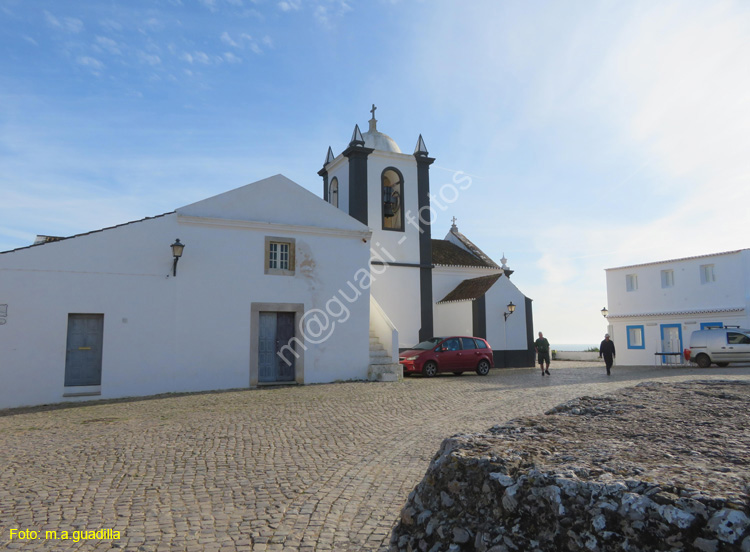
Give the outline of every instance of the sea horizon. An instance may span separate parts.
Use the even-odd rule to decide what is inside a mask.
[[[598,347],[599,345],[595,343],[583,344],[557,344],[551,343],[549,347],[553,350],[562,351],[585,351],[593,347]]]

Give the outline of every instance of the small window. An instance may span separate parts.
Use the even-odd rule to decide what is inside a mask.
[[[478,348],[480,349],[484,349],[488,348],[487,345],[484,340],[480,339],[475,340]]]
[[[712,329],[723,328],[723,323],[721,322],[703,322],[699,325],[701,330],[706,329]]]
[[[475,340],[471,338],[461,338],[462,346],[464,350],[472,349],[476,349],[477,348],[475,342]]]
[[[714,265],[712,264],[700,265],[701,284],[705,284],[714,282],[715,280]]]
[[[669,288],[674,287],[674,270],[661,270],[661,288]]]
[[[295,271],[295,240],[291,238],[267,237],[265,241],[265,259],[264,274],[287,275],[294,275]]]
[[[627,340],[629,349],[645,349],[644,336],[644,327],[640,325],[638,326],[627,326]]]
[[[750,344],[750,337],[742,333],[736,332],[727,332],[727,344]]]
[[[636,274],[630,274],[626,276],[626,290],[629,292],[636,291],[638,288],[638,282]]]
[[[331,182],[329,188],[329,200],[331,204],[335,207],[339,207],[338,198],[339,198],[338,191],[338,181],[337,177],[334,177]]]

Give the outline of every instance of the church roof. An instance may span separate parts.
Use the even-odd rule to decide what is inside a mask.
[[[490,268],[500,268],[490,260],[491,265],[478,256],[446,240],[431,239],[432,251],[432,261],[434,265],[453,266],[462,266]]]
[[[474,300],[483,296],[497,281],[501,276],[501,274],[495,274],[471,279],[464,280],[441,300],[437,303],[444,303],[458,301]]]
[[[483,251],[460,232],[454,222],[446,239],[447,240],[458,241],[457,245],[471,253],[483,261],[484,266],[495,268],[501,268],[487,255]]]

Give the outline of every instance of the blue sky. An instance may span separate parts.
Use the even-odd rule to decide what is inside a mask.
[[[378,127],[410,154],[421,132],[435,161],[431,173],[433,192],[460,171],[472,176],[472,185],[434,222],[433,237],[443,237],[456,215],[459,229],[497,261],[505,253],[517,287],[534,300],[535,331],[542,330],[552,343],[598,343],[607,326],[599,311],[606,303],[605,268],[748,247],[747,228],[750,215],[750,4],[743,2],[449,1],[233,0],[0,0],[0,251],[31,244],[36,234],[70,235],[154,215],[280,172],[320,196],[320,170],[329,144],[337,154],[347,146],[355,122],[366,130],[371,103],[377,104]]]

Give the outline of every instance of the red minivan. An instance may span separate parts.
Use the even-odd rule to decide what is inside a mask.
[[[439,372],[451,372],[459,374],[465,371],[475,371],[480,375],[487,375],[493,366],[493,355],[492,350],[487,341],[481,338],[460,336],[452,337],[435,337],[422,342],[410,349],[399,354],[399,361],[403,368],[405,375],[416,373],[420,373],[428,377],[434,376]]]

